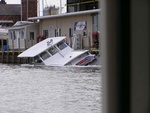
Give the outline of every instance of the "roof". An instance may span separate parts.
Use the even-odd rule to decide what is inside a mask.
[[[52,45],[48,46],[48,41],[49,43],[52,39],[52,44],[54,45],[61,41],[65,39],[67,37],[51,37],[53,38],[48,38],[38,43],[26,50],[22,53],[17,56],[20,57],[34,57],[39,54],[51,47],[51,46]]]
[[[63,17],[72,16],[79,15],[88,14],[99,13],[100,11],[100,9],[93,9],[95,10],[91,10],[81,11],[77,12],[65,13],[54,15],[49,15],[36,17],[32,17],[28,18],[28,20],[32,20],[43,19],[56,18]]]
[[[26,21],[18,21],[12,26],[17,27],[15,26],[20,26],[27,25],[34,24],[34,22]]]
[[[0,20],[0,23],[13,23],[13,21],[11,20]]]
[[[0,4],[0,15],[21,15],[21,5],[19,4]]]
[[[25,27],[30,26],[38,25],[38,22],[34,22],[24,21],[17,21],[13,26],[6,28],[9,30],[13,30],[25,28]]]

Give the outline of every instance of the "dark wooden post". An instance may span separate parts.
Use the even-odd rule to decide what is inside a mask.
[[[24,39],[24,45],[25,51],[27,48],[27,46],[26,39]]]
[[[14,40],[12,38],[12,60],[13,64],[15,61],[15,57],[14,54],[15,56],[14,51]]]

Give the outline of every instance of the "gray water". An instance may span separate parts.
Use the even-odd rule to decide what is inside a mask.
[[[57,67],[22,67],[18,65],[12,65],[0,64],[0,113],[101,113],[101,78],[100,69],[93,68],[89,68]]]

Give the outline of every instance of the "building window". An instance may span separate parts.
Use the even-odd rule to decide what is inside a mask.
[[[34,40],[34,32],[30,32],[30,40]]]
[[[48,38],[48,30],[43,30],[43,35],[46,37],[44,38]]]
[[[13,30],[12,32],[11,30],[10,35],[11,40],[13,40]]]
[[[87,10],[98,9],[99,7],[99,0],[67,0],[67,12],[74,12]]]
[[[15,40],[16,38],[16,32],[15,31],[11,31],[10,33],[11,37],[11,40]]]
[[[24,31],[20,31],[20,35],[21,39],[24,39]]]
[[[55,30],[55,37],[60,36],[61,36],[61,30],[62,29],[58,28],[56,29]]]
[[[71,6],[69,7],[68,8],[68,12],[75,12],[75,7]]]
[[[92,17],[93,30],[93,32],[98,31],[99,31],[98,28],[98,14],[93,14]]]
[[[73,35],[73,28],[69,28],[69,37],[71,38]]]

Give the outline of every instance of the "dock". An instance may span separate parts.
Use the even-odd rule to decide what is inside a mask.
[[[24,64],[28,63],[27,64],[32,62],[34,60],[30,58],[22,59],[24,58],[18,58],[17,56],[25,50],[27,49],[26,46],[26,40],[24,40],[25,47],[24,49],[20,49],[20,40],[17,41],[19,42],[18,45],[19,45],[18,49],[14,49],[14,43],[12,40],[12,47],[10,50],[8,43],[8,39],[0,39],[0,63],[13,64]],[[31,46],[33,46],[33,42],[31,39]]]
[[[25,59],[17,57],[19,54],[23,52],[23,50],[1,50],[0,53],[0,63],[11,64],[27,64],[32,62],[34,60],[30,58]],[[98,51],[92,50],[89,52],[94,53],[98,53]]]
[[[22,52],[24,51],[11,51],[7,50],[9,51],[0,51],[0,63],[13,64],[23,64],[32,62],[32,59],[28,59],[30,58],[26,59],[23,59],[16,57]]]

